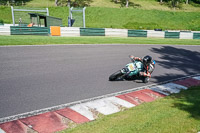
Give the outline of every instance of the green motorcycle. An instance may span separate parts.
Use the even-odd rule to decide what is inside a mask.
[[[149,77],[147,77],[139,76],[139,73],[144,71],[143,63],[140,61],[136,61],[132,59],[131,58],[132,62],[133,63],[128,63],[125,67],[120,70],[119,70],[111,75],[110,74],[109,81],[113,81],[128,80],[132,80],[139,79],[143,81],[143,83],[147,83],[149,81]]]

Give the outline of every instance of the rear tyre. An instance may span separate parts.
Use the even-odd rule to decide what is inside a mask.
[[[148,83],[150,79],[149,77],[143,77],[143,80],[142,78],[143,83]]]
[[[114,73],[109,77],[109,81],[114,81],[120,78],[123,74],[120,69],[119,71],[118,71]]]

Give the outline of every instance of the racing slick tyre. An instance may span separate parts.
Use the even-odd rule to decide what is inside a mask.
[[[150,79],[149,77],[143,77],[143,80],[142,78],[143,83],[148,83]]]
[[[114,73],[109,77],[109,81],[114,81],[120,78],[123,74],[120,69],[119,71],[118,71]]]

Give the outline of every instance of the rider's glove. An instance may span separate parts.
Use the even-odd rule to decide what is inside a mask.
[[[151,74],[150,73],[140,72],[139,75],[142,76],[147,77],[151,77]]]
[[[134,59],[134,56],[133,55],[129,55],[130,58],[133,59]]]

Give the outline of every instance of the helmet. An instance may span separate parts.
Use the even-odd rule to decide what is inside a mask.
[[[147,67],[152,61],[152,57],[148,55],[147,54],[144,58],[143,56],[143,63],[146,70],[147,68]]]

